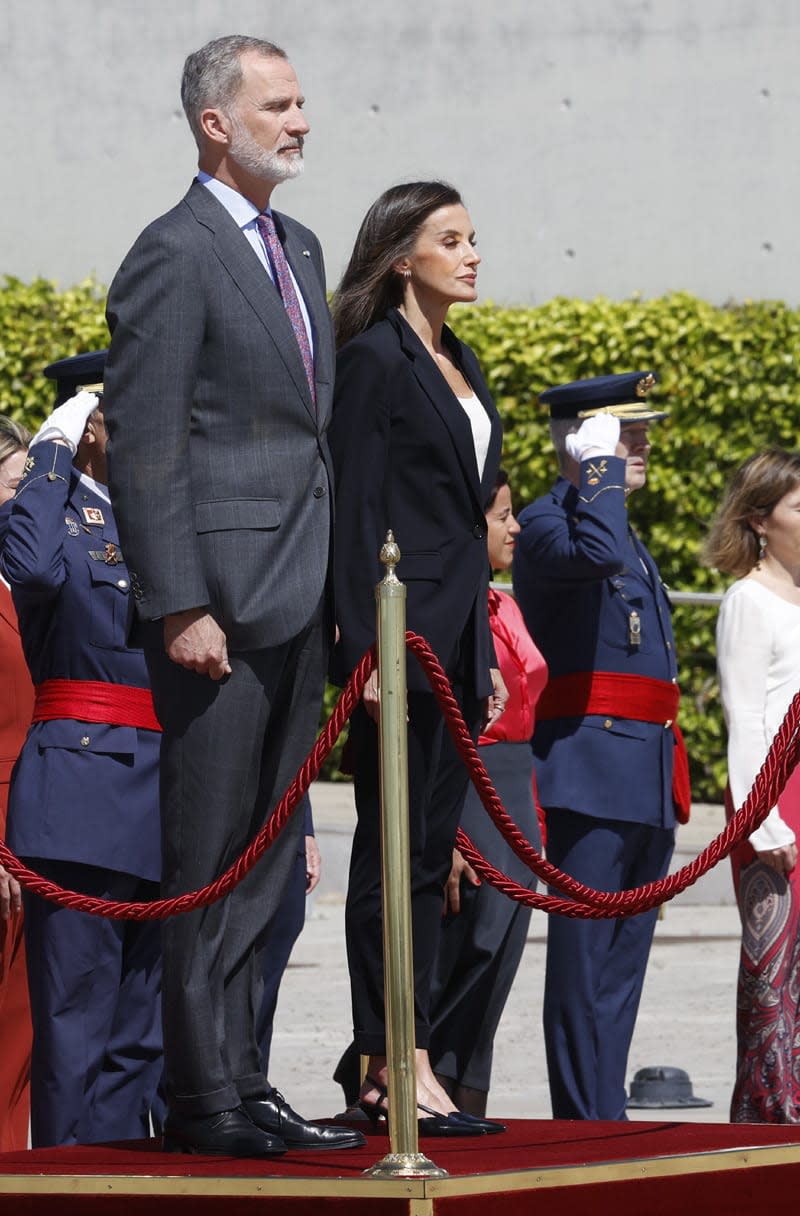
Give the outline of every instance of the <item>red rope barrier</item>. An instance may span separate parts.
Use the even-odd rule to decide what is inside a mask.
[[[800,745],[800,692],[795,695],[747,798],[720,835],[691,862],[666,878],[623,891],[599,892],[580,883],[550,864],[533,848],[504,809],[468,731],[444,671],[425,640],[410,632],[406,634],[407,644],[425,670],[454,741],[487,812],[521,861],[545,882],[574,897],[567,900],[541,895],[521,886],[486,861],[462,831],[456,841],[463,854],[481,876],[515,900],[544,911],[580,918],[617,918],[647,911],[679,894],[730,853],[735,846],[758,827],[777,800],[797,762]]]
[[[363,656],[342,692],[325,727],[318,737],[314,746],[267,822],[240,857],[223,875],[203,888],[172,898],[146,902],[108,901],[61,888],[26,867],[0,841],[0,864],[27,889],[61,906],[113,919],[149,920],[162,919],[206,906],[218,900],[236,886],[255,865],[280,832],[299,801],[317,775],[321,766],[360,698],[365,683],[375,664],[373,648]]]
[[[567,899],[538,894],[520,885],[487,862],[462,831],[458,831],[457,846],[479,875],[512,899],[539,910],[579,918],[620,918],[649,910],[679,894],[725,857],[759,826],[777,800],[797,762],[800,745],[800,691],[793,700],[745,802],[718,836],[690,863],[664,879],[623,891],[594,891],[553,866],[534,849],[505,810],[484,767],[441,665],[422,636],[407,631],[406,644],[424,669],[452,737],[487,812],[520,859],[540,879],[571,897]],[[107,901],[61,888],[27,868],[0,841],[0,864],[28,890],[65,907],[113,919],[156,920],[204,907],[223,897],[245,877],[279,834],[298,802],[313,781],[357,703],[376,661],[373,647],[362,658],[342,692],[322,733],[265,825],[235,863],[215,881],[198,890],[171,898],[148,902]]]

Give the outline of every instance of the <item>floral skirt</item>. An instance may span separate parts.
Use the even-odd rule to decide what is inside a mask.
[[[797,868],[787,878],[759,861],[746,841],[731,855],[735,890],[742,924],[742,941],[737,989],[737,1065],[730,1117],[732,1122],[800,1123],[800,873]],[[792,774],[778,803],[782,819],[794,830],[800,843],[800,767]],[[730,799],[726,794],[726,812],[731,813]]]

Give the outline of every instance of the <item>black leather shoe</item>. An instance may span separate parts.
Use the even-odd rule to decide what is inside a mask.
[[[256,1126],[241,1106],[205,1116],[193,1116],[174,1111],[169,1112],[165,1120],[162,1137],[162,1147],[164,1152],[239,1157],[261,1157],[279,1155],[286,1151],[286,1144],[276,1135]]]
[[[360,1147],[366,1144],[365,1138],[359,1131],[344,1126],[320,1124],[307,1121],[294,1111],[278,1090],[273,1088],[264,1099],[244,1100],[242,1104],[246,1113],[258,1129],[280,1138],[289,1149],[310,1150],[335,1150]]]

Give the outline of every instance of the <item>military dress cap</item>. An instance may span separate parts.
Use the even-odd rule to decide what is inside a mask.
[[[618,417],[622,421],[652,421],[666,416],[666,411],[654,409],[647,404],[647,395],[658,380],[652,371],[635,371],[580,380],[548,389],[539,395],[539,401],[548,406],[553,419],[574,418],[585,418],[606,412]]]
[[[107,349],[72,356],[52,363],[44,369],[44,376],[56,382],[57,395],[56,404],[60,405],[81,390],[103,395],[103,376],[107,353]]]

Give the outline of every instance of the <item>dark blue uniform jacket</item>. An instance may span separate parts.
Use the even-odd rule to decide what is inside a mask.
[[[675,681],[677,673],[670,604],[653,559],[629,527],[624,494],[625,461],[615,456],[599,461],[582,461],[579,487],[560,477],[550,492],[534,502],[520,514],[521,533],[517,541],[513,572],[515,591],[529,631],[545,657],[551,679],[573,672],[603,671]],[[540,800],[544,807],[562,807],[591,816],[671,828],[676,824],[671,792],[675,739],[669,726],[627,719],[621,706],[619,715],[570,717],[537,722],[533,743]],[[638,617],[639,645],[632,644],[633,614]]]
[[[0,569],[11,586],[25,654],[35,684],[54,678],[149,687],[143,652],[126,645],[131,606],[130,574],[119,552],[119,538],[110,505],[80,479],[66,446],[43,442],[32,447],[26,474],[14,499],[3,512],[5,528],[0,527]],[[160,874],[158,795],[159,732],[62,719],[32,724],[14,771],[9,802],[8,845],[18,855],[84,863],[158,881]]]

